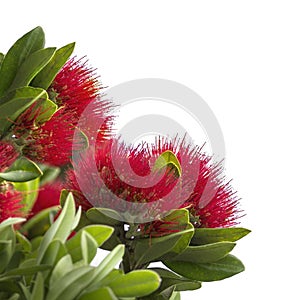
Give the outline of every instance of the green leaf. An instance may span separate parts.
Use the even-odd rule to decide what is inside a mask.
[[[55,265],[63,256],[67,255],[67,250],[64,243],[63,243],[59,240],[54,239],[49,245],[41,262],[42,264]]]
[[[44,299],[44,281],[42,273],[39,272],[36,277],[34,284],[33,290],[32,291],[31,300],[39,300]]]
[[[0,137],[13,125],[13,123],[19,116],[23,112],[39,99],[49,99],[46,91],[41,89],[29,87],[23,87],[15,90],[11,92],[4,97],[0,98]]]
[[[71,255],[67,254],[61,258],[55,266],[55,267],[52,272],[49,283],[51,287],[53,285],[54,285],[56,281],[60,280],[62,277],[73,269],[73,264],[72,260]]]
[[[101,262],[95,269],[93,277],[93,281],[91,286],[89,286],[88,291],[91,291],[95,289],[100,285],[102,280],[113,270],[116,265],[120,263],[124,254],[125,250],[125,246],[123,245],[119,245],[113,249]]]
[[[183,261],[173,261],[163,262],[166,266],[175,272],[187,278],[200,281],[215,281],[224,279],[232,276],[244,271],[244,266],[241,261],[234,256],[230,254],[216,262],[208,263],[198,263]]]
[[[167,223],[172,222],[176,224],[178,232],[179,231],[186,230],[190,230],[181,236],[180,238],[174,246],[163,257],[164,258],[172,257],[175,255],[180,253],[188,247],[193,236],[194,232],[194,227],[189,221],[189,211],[186,209],[177,209],[172,211],[171,212],[171,213],[164,218],[163,217],[163,222],[167,222],[166,227],[171,225]]]
[[[161,237],[148,239],[137,239],[134,243],[134,249],[135,265],[136,267],[149,262],[157,261],[157,259],[161,257],[168,252],[172,251],[172,248],[176,246],[177,242],[181,239],[183,235],[193,232],[193,227],[185,230]]]
[[[75,204],[73,196],[71,193],[69,193],[64,206],[59,216],[46,233],[41,243],[38,256],[38,262],[41,262],[46,251],[49,245],[54,239],[59,240],[62,242],[66,241],[70,234],[74,223],[75,215]]]
[[[250,230],[243,228],[235,227],[231,227],[233,228],[196,228],[195,231],[194,235],[191,242],[192,245],[201,245],[225,241],[234,242],[242,238],[251,232]]]
[[[5,276],[6,277],[25,276],[29,275],[33,275],[37,273],[38,272],[47,270],[51,268],[51,266],[49,265],[34,265],[36,266],[24,267],[20,267],[16,269],[11,270],[7,272],[3,275],[0,275],[0,278]]]
[[[11,240],[0,240],[0,259],[1,263],[0,268],[0,274],[5,270],[9,263],[13,255],[14,249],[14,242]],[[0,277],[1,279],[1,274]]]
[[[69,300],[73,300],[84,290],[86,286],[89,282],[92,274],[94,271],[92,267],[88,266],[82,266],[84,267],[79,267],[65,274],[61,279],[56,281],[51,285],[49,287],[49,291],[46,300],[62,300],[60,299]]]
[[[90,264],[96,255],[98,246],[96,241],[95,240],[91,235],[84,231],[83,231],[81,235],[81,241],[82,257],[83,261],[87,264]]]
[[[50,166],[43,164],[39,164],[39,168],[40,168],[43,174],[40,178],[40,186],[42,186],[48,183],[50,183],[54,181],[60,173],[60,168],[58,167]]]
[[[26,158],[22,157],[18,159],[4,172],[0,173],[0,178],[12,182],[24,182],[32,180],[37,178],[42,175],[42,172],[37,165],[32,161]]]
[[[220,242],[216,243],[198,246],[191,246],[186,248],[183,252],[176,256],[169,260],[176,261],[183,261],[199,263],[208,263],[217,261],[224,257],[234,248],[235,244],[236,243],[230,242]]]
[[[71,239],[66,242],[66,246],[68,250],[68,251],[71,255],[74,262],[81,260],[83,258],[82,247],[82,235],[83,233],[87,233],[89,235],[95,240],[96,244],[96,248],[102,245],[102,243],[108,239],[112,233],[113,232],[113,228],[102,225],[90,225],[92,226],[87,226],[82,229],[74,236]]]
[[[195,290],[201,288],[201,283],[200,281],[192,280],[182,277],[168,270],[160,268],[155,268],[150,270],[156,271],[162,280],[161,284],[159,288],[155,293],[155,295],[159,295],[159,294],[163,295],[165,291],[169,290],[174,291],[172,290],[178,291]]]
[[[16,237],[18,242],[21,246],[23,251],[28,252],[30,252],[32,250],[32,246],[29,240],[23,235],[18,231],[16,231]]]
[[[19,294],[15,294],[11,296],[8,300],[16,300],[20,299],[20,295]]]
[[[21,228],[21,232],[25,234],[26,233],[29,237],[31,239],[37,236],[43,236],[53,222],[53,219],[56,214],[59,210],[60,206],[55,206],[43,210],[34,216],[25,223]]]
[[[156,272],[148,270],[136,270],[119,277],[115,280],[109,284],[109,286],[117,297],[142,297],[150,294],[157,290],[160,285],[160,278]]]
[[[157,159],[155,162],[153,169],[153,171],[158,171],[165,168],[165,167],[170,166],[175,169],[179,177],[181,176],[182,172],[181,164],[180,163],[177,157],[172,151],[168,150],[167,150],[161,154]]]
[[[46,89],[48,89],[57,74],[66,62],[72,53],[74,49],[75,45],[75,43],[71,43],[57,50],[52,58],[49,62],[37,75],[33,80],[31,84],[33,86],[40,87]]]
[[[3,61],[4,57],[4,54],[0,52],[0,68],[1,70],[1,65]]]
[[[13,81],[9,89],[12,90],[21,87],[29,85],[29,84],[34,77],[46,66],[53,56],[55,52],[56,48],[44,48],[46,49],[41,49],[29,55],[24,61],[19,68]]]
[[[174,292],[171,298],[169,299],[172,300],[181,300],[181,297],[179,292]]]
[[[95,224],[101,224],[113,226],[121,225],[121,221],[118,221],[122,218],[121,217],[118,212],[115,211],[111,209],[103,208],[92,208],[87,211],[86,215],[89,220]]]
[[[109,287],[102,287],[90,293],[85,293],[81,298],[80,296],[79,300],[98,300],[102,299],[109,300],[118,300],[118,299],[113,292]]]
[[[13,81],[16,75],[19,71],[21,65],[28,56],[32,53],[44,47],[45,40],[44,33],[41,27],[37,27],[26,34],[16,41],[5,56],[2,62],[0,70],[0,97],[5,94],[8,89]]]
[[[22,192],[23,196],[23,198],[22,202],[24,206],[23,209],[25,212],[29,212],[32,208],[37,198],[39,189],[39,178],[36,178],[36,179],[24,182],[15,182],[14,185],[15,189]]]
[[[24,222],[25,221],[27,220],[23,218],[9,218],[0,223],[0,233],[2,229],[10,226],[13,225]]]

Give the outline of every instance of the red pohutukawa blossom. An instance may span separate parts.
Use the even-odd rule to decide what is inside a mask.
[[[204,154],[199,147],[190,147],[183,142],[158,139],[157,143],[151,147],[131,148],[120,144],[116,147],[112,146],[117,142],[112,140],[96,148],[95,154],[88,150],[84,155],[79,156],[75,163],[75,171],[68,172],[68,188],[73,191],[78,202],[86,208],[94,206],[112,207],[114,201],[112,194],[125,201],[117,201],[115,207],[117,211],[125,212],[128,208],[127,203],[148,203],[158,201],[159,205],[155,208],[165,213],[176,208],[188,208],[195,227],[229,227],[237,224],[237,219],[241,216],[238,207],[238,199],[230,184],[225,181],[221,166],[213,163],[211,158]],[[155,162],[159,156],[167,150],[172,151],[181,163],[182,173],[180,178],[172,167],[167,167],[162,173],[152,170]],[[155,223],[146,227],[162,233],[167,227],[159,223]],[[159,215],[159,211],[153,212]],[[140,213],[150,213],[148,212],[136,212]]]
[[[33,216],[43,210],[51,207],[60,205],[60,195],[61,191],[63,188],[63,184],[60,180],[56,180],[56,181],[47,184],[41,187],[38,194],[38,198],[36,200],[32,209],[31,210],[31,215]]]
[[[0,184],[0,222],[4,221],[5,220],[10,217],[22,217],[24,216],[22,201],[23,198],[21,192],[16,191],[11,184]]]
[[[78,60],[74,57],[69,60],[59,72],[48,90],[50,95],[55,101],[59,106],[65,106],[67,109],[80,116],[85,108],[89,104],[93,101],[97,100],[100,95],[100,91],[102,87],[98,79],[95,69],[90,68],[87,64],[87,61],[82,58]]]
[[[101,128],[97,129],[97,138],[101,140],[108,135],[111,127],[112,117],[108,115],[111,108],[110,102],[102,100],[100,96],[101,85],[98,81],[94,70],[90,69],[83,60],[77,60],[73,59],[69,60],[58,74],[49,88],[48,91],[50,98],[58,105],[59,109],[48,121],[41,125],[36,126],[36,121],[39,115],[44,113],[40,109],[36,109],[35,104],[18,117],[13,127],[13,131],[14,141],[22,146],[23,154],[35,161],[49,164],[57,166],[62,166],[69,163],[72,155],[72,149],[77,150],[81,149],[85,146],[86,142],[83,135],[78,135],[74,138],[76,127],[83,111],[90,104],[92,108],[92,112],[85,120],[81,120],[81,124],[84,123],[84,134],[90,137],[89,130],[96,119],[102,124]]]
[[[0,172],[3,172],[7,168],[15,161],[19,154],[17,152],[14,147],[14,146],[7,142],[1,141],[0,142]]]
[[[114,206],[116,210],[123,212],[128,211],[128,203],[133,203],[154,202],[164,197],[170,193],[176,184],[175,177],[167,175],[173,171],[169,169],[162,174],[158,172],[152,172],[149,162],[149,153],[144,149],[126,147],[123,143],[119,144],[117,140],[112,139],[97,145],[94,153],[90,148],[85,153],[81,153],[77,159],[73,163],[76,171],[70,170],[67,175],[67,188],[72,190],[78,203],[85,209],[95,206],[109,207]],[[126,201],[118,201],[115,199],[121,199]]]

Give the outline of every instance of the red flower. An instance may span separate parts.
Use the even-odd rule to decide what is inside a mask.
[[[7,142],[0,141],[0,172],[3,172],[7,168],[15,161],[18,156],[18,154],[14,147],[10,144]]]
[[[80,155],[74,164],[76,171],[70,170],[67,175],[67,188],[73,191],[79,205],[82,205],[83,209],[87,209],[93,206],[111,207],[115,205],[115,209],[122,212],[127,212],[129,203],[147,203],[154,202],[166,196],[174,187],[176,183],[175,177],[169,175],[172,170],[167,169],[164,174],[157,172],[151,171],[150,158],[147,149],[143,149],[127,147],[116,140],[111,140],[97,144],[95,152],[90,149]],[[125,200],[120,202],[119,199]]]
[[[158,139],[157,144],[144,148],[128,148],[123,145],[113,146],[115,141],[99,144],[94,154],[90,150],[75,162],[76,177],[73,171],[68,172],[68,188],[75,191],[76,197],[81,204],[85,203],[87,208],[94,206],[110,207],[114,206],[114,200],[108,190],[125,201],[116,202],[115,210],[125,212],[128,208],[127,203],[150,203],[163,199],[159,204],[157,214],[181,207],[188,208],[191,214],[191,218],[195,227],[228,227],[237,224],[237,219],[241,216],[238,207],[238,199],[230,184],[225,181],[221,165],[217,165],[212,162],[212,158],[204,154],[199,147],[191,147],[183,142]],[[181,163],[182,173],[180,179],[169,167],[163,175],[156,172],[151,171],[154,164],[158,157],[167,150],[174,152]],[[152,227],[163,228],[160,224],[154,223]],[[136,213],[150,213],[143,211]],[[156,228],[154,232],[160,232]]]
[[[58,74],[54,80],[48,91],[50,98],[58,104],[59,108],[52,118],[42,125],[37,126],[36,121],[38,115],[43,113],[35,104],[25,111],[16,121],[13,127],[14,142],[23,147],[23,154],[35,161],[49,164],[57,166],[62,166],[69,163],[72,153],[72,149],[82,149],[84,140],[83,135],[74,137],[75,130],[84,109],[90,104],[92,110],[88,117],[80,121],[82,125],[84,132],[90,139],[92,131],[96,132],[96,137],[100,140],[106,137],[111,129],[112,117],[107,116],[111,108],[110,102],[104,101],[100,98],[100,91],[101,87],[93,70],[89,69],[83,61],[74,59],[69,60]],[[101,128],[93,128],[93,124],[100,119]]]
[[[73,58],[68,61],[57,75],[49,89],[50,96],[54,97],[56,102],[59,106],[65,106],[68,110],[73,112],[78,116],[80,116],[87,105],[96,100],[100,97],[100,91],[102,87],[94,70],[87,66],[87,60]]]
[[[56,180],[55,182],[44,185],[46,186],[41,187],[38,194],[38,198],[36,200],[32,209],[31,210],[31,216],[35,215],[41,211],[47,208],[60,205],[60,195],[61,191],[63,188],[63,184],[60,180]]]
[[[22,194],[14,189],[12,185],[8,184],[2,185],[4,184],[0,185],[0,223],[10,217],[22,217],[24,216],[22,201]]]
[[[41,126],[32,130],[30,135],[27,138],[27,143],[23,150],[23,154],[37,162],[45,163],[57,166],[61,166],[65,164],[69,163],[72,153],[72,148],[79,150],[84,147],[84,140],[79,138],[74,138],[75,127],[71,124],[75,123],[74,116],[71,112],[67,112],[63,107],[55,113],[51,119]]]

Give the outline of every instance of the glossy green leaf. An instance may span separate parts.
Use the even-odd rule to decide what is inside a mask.
[[[30,252],[32,250],[32,246],[29,240],[23,235],[18,231],[16,231],[16,237],[18,242],[21,246],[23,251],[28,252]]]
[[[92,208],[87,211],[86,215],[89,220],[95,224],[101,224],[113,226],[120,225],[122,221],[118,221],[122,218],[121,217],[118,212],[115,211],[111,209],[103,208]]]
[[[182,171],[181,165],[177,157],[172,151],[168,150],[167,150],[161,154],[157,159],[155,162],[153,169],[155,171],[157,171],[163,169],[168,166],[174,167],[176,171],[179,177],[180,175],[181,177]]]
[[[109,300],[118,300],[118,299],[113,292],[109,287],[102,287],[92,292],[87,293],[78,299],[81,300],[98,300],[102,299]]]
[[[39,167],[43,173],[43,174],[40,178],[40,186],[42,186],[48,183],[50,183],[54,181],[60,173],[60,168],[58,167],[51,166],[43,164],[38,164]]]
[[[37,75],[34,79],[31,84],[33,86],[40,87],[46,89],[50,86],[58,72],[63,66],[66,62],[72,53],[74,49],[75,45],[75,43],[71,43],[57,50],[52,58],[49,62]]]
[[[24,182],[32,180],[37,178],[41,176],[42,172],[37,165],[32,161],[26,158],[22,157],[18,159],[4,172],[0,173],[0,178],[1,178],[8,181],[15,182]]]
[[[5,270],[11,259],[13,255],[14,248],[14,244],[13,241],[9,240],[0,240],[0,262],[1,260],[0,269],[0,274]],[[1,279],[1,274],[0,277]]]
[[[117,245],[122,244],[122,243],[119,237],[120,232],[123,230],[121,227],[114,227],[114,231],[113,233],[108,240],[101,245],[101,248],[105,250],[110,251],[114,249]]]
[[[200,281],[215,281],[224,279],[232,276],[244,271],[244,266],[241,261],[234,256],[230,254],[216,262],[208,263],[199,263],[179,261],[173,261],[163,262],[166,266],[175,272],[187,278]]]
[[[64,275],[70,272],[73,268],[73,262],[70,254],[67,254],[61,258],[55,266],[52,272],[49,283],[51,287],[52,286],[54,285],[56,281],[60,280]]]
[[[195,232],[191,242],[192,245],[201,245],[225,241],[234,242],[242,238],[251,232],[250,231],[250,230],[243,228],[237,227],[233,227],[231,228],[199,228],[195,229]]]
[[[76,235],[66,242],[66,246],[68,250],[68,251],[71,255],[74,262],[81,260],[83,258],[82,247],[82,235],[83,233],[87,233],[89,235],[95,240],[96,244],[96,248],[102,245],[102,243],[108,239],[111,235],[113,231],[113,228],[103,225],[91,225],[85,227],[79,231]]]
[[[37,265],[33,266],[25,267],[20,267],[16,269],[6,272],[5,275],[7,277],[24,276],[29,275],[33,275],[37,273],[38,272],[47,270],[51,268],[51,266],[49,265]],[[0,279],[2,276],[4,275],[0,275]]]
[[[177,210],[173,210],[170,214],[163,218],[163,221],[168,222],[172,222],[176,224],[177,228],[175,227],[178,231],[186,230],[190,230],[181,236],[179,240],[176,243],[163,257],[163,259],[166,259],[180,253],[189,246],[189,245],[194,233],[194,227],[189,221],[189,211],[186,209],[175,209]],[[166,226],[170,226],[167,222]]]
[[[36,27],[16,41],[6,54],[0,68],[0,98],[8,90],[16,75],[19,71],[20,66],[29,55],[44,47],[45,40],[44,33],[41,27]]]
[[[51,265],[55,265],[60,259],[66,255],[67,255],[67,250],[64,243],[61,241],[57,239],[54,239],[49,245],[47,248],[43,258],[40,263],[43,264]]]
[[[161,257],[168,252],[172,250],[172,248],[176,246],[177,242],[181,239],[183,235],[193,232],[193,227],[185,230],[161,237],[148,239],[137,239],[134,243],[134,249],[135,267],[139,266],[149,262],[157,261],[157,259]]]
[[[49,287],[49,291],[46,297],[46,300],[62,300],[60,299],[69,300],[74,300],[85,288],[89,282],[93,272],[93,268],[89,266],[84,266],[72,270],[64,275],[61,279],[56,281]]]
[[[59,206],[56,206],[45,209],[38,213],[26,222],[21,228],[21,232],[28,235],[31,240],[35,237],[44,235],[45,233],[49,228],[53,222],[54,217],[58,211],[60,207]]]
[[[150,294],[157,290],[160,285],[161,280],[157,273],[153,271],[147,270],[136,270],[119,277],[115,280],[109,284],[109,286],[117,297],[142,297]]]
[[[93,237],[85,231],[83,231],[81,235],[81,240],[82,258],[83,260],[86,264],[90,264],[96,255],[98,246],[97,243]]]
[[[174,291],[172,290],[178,291],[195,290],[201,288],[201,282],[199,281],[188,279],[180,276],[168,270],[160,268],[156,268],[154,269],[150,269],[154,271],[159,275],[162,280],[161,284],[159,288],[155,293],[155,295],[159,295],[159,294],[163,295],[165,291],[169,290]]]
[[[18,224],[23,222],[27,220],[23,218],[9,218],[0,223],[0,231],[1,233],[1,229],[8,227],[12,225]]]
[[[94,277],[97,278],[98,282],[100,283],[102,279],[106,277],[114,268],[116,265],[120,263],[124,254],[125,250],[125,246],[123,245],[119,245],[113,249],[101,262],[96,268],[95,270]]]
[[[14,185],[15,189],[22,192],[23,196],[22,204],[23,203],[24,204],[23,209],[26,213],[30,211],[34,204],[37,198],[39,189],[39,178],[36,178],[36,179],[24,182],[15,182]]]
[[[181,300],[181,297],[179,292],[174,292],[170,299],[171,300]]]
[[[183,261],[199,263],[208,263],[217,261],[224,257],[235,247],[235,243],[231,242],[217,242],[219,243],[214,243],[205,245],[197,246],[191,246],[186,248],[183,252],[178,255],[173,257],[171,260],[176,261]]]
[[[55,52],[56,48],[45,48],[36,51],[29,55],[24,61],[19,68],[13,81],[9,89],[13,90],[17,88],[27,86],[38,73],[46,66],[53,56]]]
[[[35,280],[34,285],[31,296],[31,300],[39,300],[44,299],[44,281],[42,273],[39,272],[36,277]]]
[[[46,233],[41,243],[38,258],[38,262],[42,262],[41,261],[50,243],[55,239],[64,242],[66,241],[70,234],[72,229],[75,217],[75,204],[73,196],[71,193],[69,193],[64,206],[59,216]]]
[[[41,99],[49,99],[46,91],[41,89],[29,87],[23,87],[15,90],[11,92],[5,96],[0,99],[0,136],[4,134],[18,117],[19,115],[32,105],[32,104]]]

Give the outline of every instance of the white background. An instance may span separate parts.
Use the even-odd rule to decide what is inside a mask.
[[[79,56],[86,54],[101,75],[104,85],[111,86],[137,78],[154,77],[175,80],[193,89],[211,106],[221,125],[226,143],[226,165],[228,177],[234,179],[233,183],[242,198],[242,207],[248,213],[240,225],[253,229],[252,233],[238,244],[234,252],[246,264],[246,271],[238,276],[216,283],[203,284],[203,288],[196,292],[184,293],[182,299],[299,299],[299,242],[299,151],[300,49],[300,5],[298,1],[266,1],[262,0],[242,1],[171,1],[167,0],[137,1],[2,1],[0,24],[0,50],[4,53],[17,38],[37,25],[42,25],[46,33],[48,46],[60,46],[73,41],[77,42],[76,52]]]

